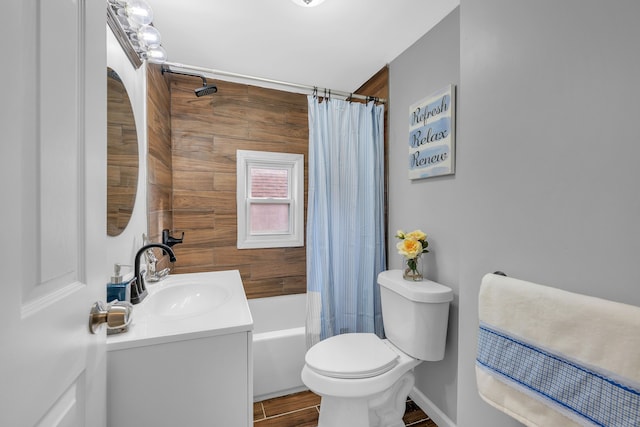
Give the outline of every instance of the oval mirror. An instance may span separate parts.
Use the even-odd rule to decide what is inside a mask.
[[[107,164],[107,235],[116,236],[122,233],[127,226],[132,215],[136,196],[138,180],[138,143],[136,125],[130,100],[125,87],[119,75],[113,69],[107,68],[107,127],[108,131]]]

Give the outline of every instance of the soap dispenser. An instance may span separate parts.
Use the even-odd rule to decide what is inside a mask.
[[[121,272],[121,267],[124,265],[116,263],[114,266],[114,271],[110,281],[107,285],[107,303],[116,300],[130,302],[130,288],[127,281],[124,281]]]

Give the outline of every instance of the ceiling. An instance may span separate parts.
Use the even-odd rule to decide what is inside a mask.
[[[154,24],[162,36],[162,43],[168,54],[168,61],[187,65],[348,92],[355,90],[420,38],[459,4],[459,0],[328,0],[315,7],[307,8],[296,5],[290,0],[148,0],[154,12]]]

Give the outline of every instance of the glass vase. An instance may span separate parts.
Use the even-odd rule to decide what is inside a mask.
[[[410,259],[404,258],[403,279],[410,281],[423,281],[422,266],[422,261],[420,256]]]

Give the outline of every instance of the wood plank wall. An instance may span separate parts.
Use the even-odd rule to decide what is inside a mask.
[[[165,74],[170,83],[170,114],[165,113],[165,98],[151,92],[165,90],[160,82],[164,81],[159,71],[150,66],[149,104],[156,104],[154,108],[149,107],[149,123],[158,129],[153,133],[149,131],[150,169],[159,167],[160,171],[150,171],[149,228],[154,241],[160,241],[158,233],[164,228],[169,228],[175,236],[185,232],[184,243],[174,246],[177,259],[173,271],[179,273],[236,269],[240,271],[248,298],[254,298],[306,292],[306,248],[248,249],[240,250],[236,248],[236,149],[295,153],[305,155],[305,219],[307,205],[308,125],[306,96],[241,84],[206,79],[218,86],[218,93],[200,98],[195,96],[194,89],[203,83],[199,78]],[[356,92],[388,99],[388,71],[386,66]],[[164,131],[171,135],[171,163],[166,162]],[[167,167],[171,172],[171,201],[167,200]]]
[[[172,209],[172,196],[173,188],[171,148],[170,95],[168,82],[161,72],[161,66],[153,64],[148,64],[147,75],[147,118],[148,150],[147,167],[148,175],[147,179],[148,201],[148,236],[152,242],[161,242],[161,234],[163,229],[172,229],[173,224]]]
[[[236,150],[240,149],[301,154],[305,155],[305,218],[306,214],[306,189],[308,146],[307,98],[303,95],[217,80],[218,93],[198,98],[193,91],[203,83],[199,78],[171,75],[171,119],[173,154],[173,234],[185,233],[183,244],[174,247],[178,260],[175,265],[174,272],[188,272],[239,269],[247,296],[253,298],[306,292],[306,260],[305,247],[237,250],[236,169]]]

